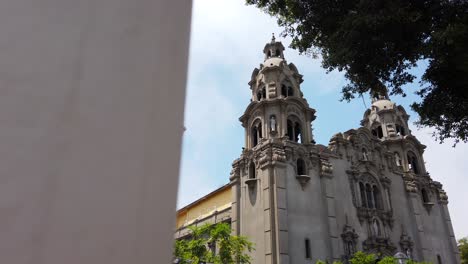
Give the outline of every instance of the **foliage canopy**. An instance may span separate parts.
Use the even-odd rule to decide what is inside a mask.
[[[179,260],[179,264],[185,264],[189,263],[194,264],[203,263],[226,264],[237,263],[244,264],[251,263],[251,257],[245,251],[251,252],[254,248],[252,243],[245,237],[232,235],[230,226],[226,223],[219,223],[217,224],[206,224],[199,227],[194,226],[190,226],[191,234],[189,239],[175,240],[174,253],[174,257]]]
[[[419,89],[415,93],[421,97],[421,102],[412,103],[412,109],[419,114],[418,125],[435,127],[435,136],[441,141],[448,138],[454,138],[457,142],[461,141],[468,142],[468,53],[466,49],[468,45],[468,0],[445,0],[437,1],[415,0],[246,0],[247,4],[254,5],[278,19],[278,24],[284,28],[283,36],[290,35],[292,39],[291,47],[302,53],[322,56],[322,67],[328,71],[337,70],[345,72],[345,77],[350,82],[342,88],[343,100],[349,100],[368,91],[379,92],[388,88],[390,94],[399,94],[405,96],[407,91],[404,85],[413,82],[416,77],[409,71],[421,60],[427,61],[428,65],[422,77]]]
[[[461,264],[468,264],[468,238],[466,237],[461,239],[458,242],[458,247],[460,252]]]

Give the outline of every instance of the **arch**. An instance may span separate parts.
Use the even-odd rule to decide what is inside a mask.
[[[271,57],[271,52],[270,49],[267,53],[267,57]]]
[[[297,175],[304,175],[308,174],[306,172],[306,168],[304,160],[302,158],[298,158],[296,162]]]
[[[255,147],[259,142],[260,138],[262,138],[262,123],[260,119],[258,119],[254,121],[251,129],[252,147]]]
[[[416,155],[412,151],[408,151],[407,154],[408,165],[408,169],[413,171],[415,174],[419,174],[420,173],[420,169]]]
[[[302,143],[302,130],[301,126],[299,122],[295,122],[294,129],[294,141],[300,143]]]
[[[405,128],[399,124],[396,124],[396,131],[397,135],[405,136],[406,132],[405,133]]]
[[[377,135],[379,139],[383,138],[383,131],[381,126],[379,125],[377,128]]]
[[[254,162],[251,162],[249,166],[249,178],[251,179],[255,179],[256,177],[256,173],[255,166]]]
[[[265,99],[267,98],[266,93],[266,89],[264,86],[261,90],[262,94],[262,98]]]
[[[381,194],[379,188],[375,185],[372,186],[372,187],[374,202],[375,208],[380,210],[383,209],[382,202]]]
[[[287,89],[285,85],[283,83],[281,86],[281,94],[283,97],[287,97]]]
[[[371,186],[368,182],[365,186],[366,191],[366,195],[368,208],[374,208],[373,199],[372,187]]]
[[[277,57],[280,57],[280,53],[281,54],[279,49],[276,49],[275,54]]]
[[[437,260],[438,264],[442,264],[441,256],[438,254],[437,256]]]
[[[423,202],[424,203],[429,203],[430,201],[428,194],[425,188],[422,188],[421,190],[421,194]]]
[[[299,143],[302,143],[303,141],[302,127],[301,122],[298,118],[291,116],[287,118],[287,133],[289,140]]]
[[[380,139],[383,138],[383,132],[382,127],[383,126],[379,125],[377,126],[373,129],[372,130],[372,135],[373,135]]]
[[[292,87],[290,86],[287,87],[287,92],[288,96],[294,96],[294,91]]]
[[[361,199],[361,206],[364,207],[368,207],[367,202],[366,194],[364,184],[361,182],[359,182],[359,187]]]

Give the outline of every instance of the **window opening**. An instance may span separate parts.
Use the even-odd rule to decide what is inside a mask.
[[[378,138],[381,138],[379,139],[383,138],[383,133],[382,128],[383,127],[379,126],[377,128],[377,134]]]
[[[290,86],[288,86],[288,88],[287,92],[288,96],[293,96],[294,95],[293,88]]]
[[[300,143],[301,143],[301,127],[299,123],[297,122],[295,123],[294,132],[295,132],[294,135],[294,141]]]
[[[363,183],[361,182],[359,182],[359,186],[361,198],[361,203],[362,207],[368,207],[366,201],[367,200],[366,197],[365,188]]]
[[[366,184],[366,190],[367,202],[368,208],[374,208],[373,200],[372,195],[372,190],[370,185],[368,184]]]
[[[259,122],[257,124],[252,127],[252,144],[254,148],[259,142],[259,139],[262,138],[262,124],[263,123]]]
[[[377,186],[375,185],[374,184],[373,189],[374,202],[376,209],[382,209],[381,199],[380,192]]]
[[[405,135],[405,131],[404,127],[398,124],[396,125],[397,135],[405,136],[403,135]]]
[[[249,178],[251,179],[255,179],[256,177],[255,165],[252,161],[250,164],[249,171]]]
[[[285,85],[283,84],[281,87],[281,94],[283,97],[287,97],[287,89]]]
[[[306,175],[305,170],[305,163],[303,159],[299,158],[297,161],[297,175]]]
[[[438,264],[442,264],[441,256],[439,255],[437,255],[437,258]]]
[[[413,153],[409,152],[407,156],[408,160],[408,164],[409,170],[412,170],[415,174],[419,174],[419,166],[416,157]]]
[[[422,188],[421,191],[423,202],[424,203],[428,203],[430,202],[428,194],[426,190],[427,189]]]
[[[310,243],[309,239],[305,239],[305,255],[306,259],[310,259],[311,258]]]

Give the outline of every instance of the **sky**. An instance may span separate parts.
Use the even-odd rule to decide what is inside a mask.
[[[288,47],[291,39],[278,37],[283,30],[277,26],[276,20],[253,6],[246,6],[243,0],[193,0],[188,80],[186,93],[185,122],[186,130],[183,137],[182,155],[177,208],[180,208],[216,189],[228,182],[232,162],[239,157],[244,143],[244,130],[238,119],[243,113],[249,103],[251,96],[248,84],[253,70],[263,62],[263,46],[271,40],[272,32],[286,48],[284,55],[288,63],[293,62],[304,77],[301,89],[310,106],[316,110],[317,117],[312,126],[315,139],[319,144],[328,145],[329,140],[334,134],[358,127],[365,111],[370,104],[369,97],[355,99],[349,103],[339,101],[341,88],[346,82],[343,73],[335,71],[327,74],[321,67],[320,60],[303,55]],[[457,239],[468,235],[468,225],[464,224],[468,216],[467,206],[468,194],[465,181],[468,177],[464,172],[468,170],[468,144],[459,144],[453,149],[453,141],[447,140],[444,144],[440,144],[431,137],[432,130],[428,128],[419,129],[413,124],[417,119],[417,114],[410,110],[409,104],[420,99],[414,93],[420,84],[407,85],[408,96],[404,98],[394,96],[390,99],[404,107],[410,116],[410,127],[413,133],[427,148],[424,155],[427,169],[433,179],[442,183],[449,198],[449,209]],[[420,76],[427,64],[423,60],[413,72],[416,76]]]

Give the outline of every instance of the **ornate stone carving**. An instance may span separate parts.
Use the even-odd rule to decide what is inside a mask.
[[[414,243],[411,238],[407,235],[405,229],[404,231],[404,227],[402,227],[402,234],[400,237],[400,242],[399,242],[401,250],[410,258],[412,257],[412,252],[414,244]]]
[[[355,231],[355,229],[351,227],[348,223],[348,217],[346,214],[346,223],[343,229],[341,236],[344,246],[344,253],[345,253],[342,258],[343,258],[344,262],[347,263],[352,255],[356,252],[357,239],[359,237]]]
[[[277,148],[273,148],[273,152],[272,159],[274,161],[282,162],[286,161],[286,154],[284,150]]]
[[[332,176],[333,172],[333,168],[331,163],[327,160],[322,159],[321,162],[321,176]]]
[[[293,113],[296,114],[299,118],[303,118],[304,116],[303,112],[301,111],[300,111],[298,107],[293,105],[289,105],[287,108],[286,112],[289,114],[289,113]]]
[[[392,256],[395,254],[396,248],[390,240],[389,238],[371,236],[363,242],[363,250],[369,253],[372,253],[383,256]]]
[[[297,179],[301,186],[301,187],[303,191],[305,187],[308,182],[310,181],[311,177],[307,175],[296,175],[296,179]]]

